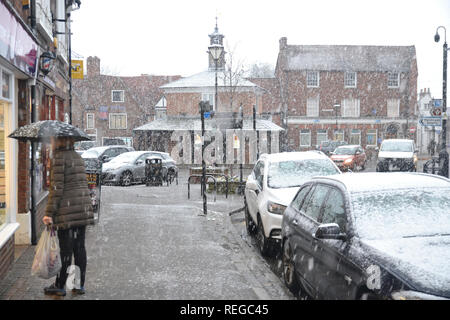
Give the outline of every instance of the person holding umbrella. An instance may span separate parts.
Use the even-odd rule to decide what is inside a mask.
[[[87,261],[85,245],[85,234],[86,226],[94,223],[94,215],[89,193],[84,162],[80,155],[74,149],[74,141],[89,140],[91,139],[81,130],[68,124],[54,120],[47,120],[38,122],[19,128],[8,137],[22,140],[51,142],[52,147],[50,175],[50,184],[48,200],[43,221],[46,225],[50,224],[56,228],[59,240],[61,261],[62,266],[54,284],[44,288],[44,294],[66,296],[65,285],[68,276],[67,269],[71,264],[73,253],[75,260],[75,264],[80,268],[80,288],[73,289],[76,293],[85,294],[84,284]]]

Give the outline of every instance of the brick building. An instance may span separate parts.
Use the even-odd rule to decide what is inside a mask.
[[[18,127],[41,120],[54,119],[64,120],[68,118],[69,107],[69,72],[68,37],[66,36],[70,29],[68,18],[72,10],[79,8],[79,1],[57,0],[35,0],[31,1],[13,0],[0,0],[0,29],[4,31],[0,36],[0,110],[0,279],[5,275],[14,258],[15,244],[36,244],[43,229],[42,219],[47,200],[49,180],[50,146],[43,143],[20,142],[6,137]],[[52,57],[49,69],[41,68],[40,59],[46,57]]]
[[[96,57],[87,57],[87,73],[83,79],[73,79],[73,124],[83,129],[95,140],[97,145],[103,145],[108,143],[108,139],[122,139],[128,146],[133,146],[132,129],[156,118],[155,107],[162,98],[162,90],[158,88],[166,83],[179,79],[181,76],[165,76],[145,75],[130,77],[116,76],[101,74],[100,67],[100,59]]]
[[[164,93],[164,101],[158,104],[158,109],[164,116],[134,129],[137,143],[135,147],[145,150],[157,150],[172,153],[174,147],[178,142],[173,139],[177,132],[189,133],[190,146],[184,146],[190,150],[194,150],[194,134],[200,134],[201,128],[201,122],[199,110],[199,101],[208,101],[214,110],[213,115],[205,120],[206,137],[212,141],[217,141],[219,135],[223,140],[223,144],[217,144],[213,147],[220,153],[230,147],[225,138],[227,130],[238,129],[237,124],[240,117],[240,108],[242,108],[242,115],[243,131],[250,133],[258,131],[261,135],[270,136],[271,132],[278,132],[282,129],[267,118],[263,118],[264,110],[271,109],[263,104],[270,101],[265,98],[266,90],[233,71],[231,66],[226,64],[226,53],[223,49],[223,36],[216,25],[214,32],[209,35],[210,41],[210,50],[214,46],[220,46],[223,52],[217,61],[213,60],[211,54],[207,53],[208,63],[208,70],[171,82],[160,87]],[[180,162],[187,163],[201,163],[201,157],[195,157],[193,153],[191,157],[186,157]],[[255,123],[257,131],[253,130],[253,110],[254,106],[256,112]],[[248,149],[245,150],[246,163],[254,163],[248,157]],[[278,150],[277,142],[270,145],[270,150]],[[217,158],[217,163],[226,163],[226,155],[222,159]]]
[[[415,46],[358,46],[336,45],[287,45],[287,38],[283,37],[279,42],[279,52],[275,74],[279,87],[280,99],[279,111],[282,127],[287,128],[286,148],[292,150],[311,150],[323,140],[343,140],[353,144],[360,144],[364,147],[376,146],[379,141],[386,138],[406,137],[415,139],[416,116],[417,72]]]

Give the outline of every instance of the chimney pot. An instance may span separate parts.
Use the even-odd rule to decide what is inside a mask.
[[[282,50],[286,48],[287,46],[287,37],[282,37],[281,39],[280,37],[279,44],[279,49]]]

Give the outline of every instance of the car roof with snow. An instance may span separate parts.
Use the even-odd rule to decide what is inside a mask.
[[[386,139],[382,142],[388,141],[393,142],[408,142],[410,143],[415,142],[413,140],[409,139]]]
[[[343,185],[350,193],[360,192],[389,190],[417,188],[446,188],[450,187],[450,179],[441,176],[422,173],[402,172],[368,172],[364,173],[350,173],[313,178],[313,180],[324,180],[322,179],[332,180]]]
[[[314,151],[292,152],[287,152],[268,154],[264,154],[260,156],[261,161],[262,160],[267,160],[270,162],[277,162],[297,160],[316,159],[329,159],[325,154],[320,151],[318,151],[312,150]]]

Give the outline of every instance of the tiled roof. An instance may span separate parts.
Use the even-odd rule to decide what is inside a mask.
[[[288,70],[299,70],[338,71],[342,70],[349,71],[388,71],[407,72],[411,70],[411,62],[416,59],[416,52],[414,46],[367,46],[345,45],[288,45],[285,50],[280,51],[280,55],[287,59],[283,69]]]

